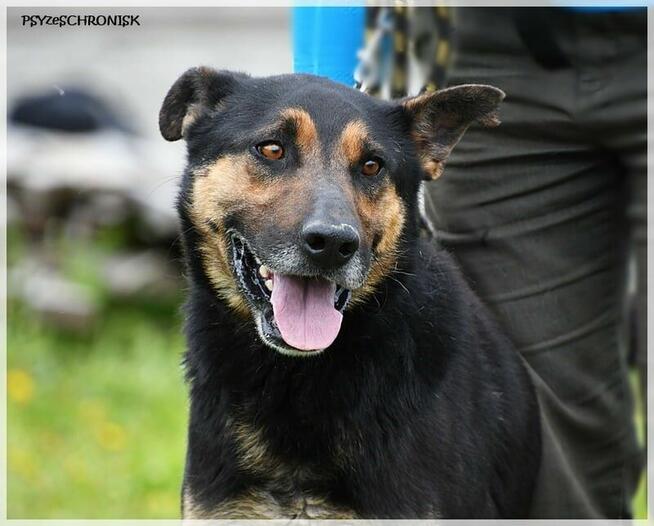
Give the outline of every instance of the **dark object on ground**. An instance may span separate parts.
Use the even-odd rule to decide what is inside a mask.
[[[26,96],[17,100],[14,106],[9,113],[9,120],[14,123],[53,130],[69,132],[90,132],[113,128],[129,132],[127,125],[121,121],[107,103],[94,94],[80,88],[73,88],[59,91],[54,89],[44,94]]]
[[[160,129],[167,140],[187,139],[189,158],[178,203],[189,279],[186,368],[190,384],[191,412],[182,508],[185,518],[510,518],[526,516],[540,459],[540,417],[530,379],[511,343],[493,323],[447,253],[418,237],[418,194],[423,179],[439,176],[447,155],[471,122],[498,125],[496,109],[504,93],[490,86],[462,86],[398,103],[381,101],[318,77],[299,75],[259,79],[201,68],[188,71],[172,87],[160,111]]]

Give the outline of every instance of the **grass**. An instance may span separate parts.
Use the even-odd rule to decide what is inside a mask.
[[[639,383],[638,374],[634,370],[630,378],[635,401],[634,416],[635,424],[639,442],[642,446],[645,440],[644,433],[645,422],[641,396],[639,396],[641,392]],[[642,475],[635,495],[632,503],[633,509],[633,514],[635,519],[647,519],[647,474],[646,470]]]
[[[95,332],[81,339],[35,323],[29,313],[16,304],[9,309],[8,430],[8,517],[13,518],[175,518],[179,516],[179,491],[183,466],[187,412],[184,387],[179,362],[183,345],[178,324],[133,306],[111,309]]]
[[[61,273],[89,288],[99,309],[97,320],[81,333],[71,333],[45,323],[18,301],[13,300],[8,303],[7,341],[8,359],[8,518],[107,518],[179,518],[179,494],[183,469],[187,415],[186,391],[180,362],[184,344],[181,333],[180,296],[152,298],[145,295],[129,302],[116,303],[106,288],[99,270],[103,261],[123,244],[120,231],[107,230],[86,241],[72,240],[63,234],[48,241],[48,257],[58,261]],[[26,242],[17,229],[8,229],[8,261],[10,267],[31,254],[35,247]]]

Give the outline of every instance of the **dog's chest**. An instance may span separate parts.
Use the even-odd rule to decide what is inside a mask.
[[[290,460],[276,453],[262,431],[242,421],[232,425],[238,453],[238,462],[241,469],[263,481],[262,487],[253,490],[258,502],[271,512],[269,517],[279,517],[315,519],[336,518],[352,518],[354,513],[334,504],[328,498],[321,496],[316,487],[324,486],[333,471],[327,466],[318,467]]]
[[[184,518],[189,519],[356,519],[356,514],[351,510],[337,506],[322,497],[303,492],[275,494],[269,490],[258,488],[251,488],[244,493],[227,499],[216,506],[208,508],[196,502],[191,493],[185,492],[184,497]]]
[[[261,429],[243,421],[230,420],[228,424],[236,450],[235,459],[241,472],[254,482],[244,491],[231,495],[217,505],[207,507],[197,503],[190,492],[184,491],[184,518],[217,519],[335,519],[356,518],[353,511],[330,502],[317,488],[325,485],[326,472],[311,467],[284,459],[271,448]]]

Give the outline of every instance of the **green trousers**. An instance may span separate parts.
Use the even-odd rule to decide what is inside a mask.
[[[635,270],[632,298],[639,356],[644,365],[646,290],[646,159],[647,35],[645,10],[610,13],[581,13],[566,9],[540,10],[535,29],[547,29],[564,60],[552,66],[535,53],[528,33],[518,23],[513,8],[463,8],[455,11],[454,61],[449,84],[490,83],[508,93],[500,111],[502,126],[490,130],[472,126],[454,151],[441,178],[426,186],[426,208],[441,243],[455,255],[469,280],[513,338],[532,374],[540,399],[543,423],[543,460],[532,514],[533,518],[561,518],[630,517],[632,497],[643,465],[643,455],[636,442],[627,367],[626,309],[627,269]]]

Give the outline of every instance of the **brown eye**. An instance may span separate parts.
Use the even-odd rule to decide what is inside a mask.
[[[256,148],[258,153],[267,159],[272,160],[278,160],[284,157],[284,150],[281,144],[277,142],[272,141],[268,141],[260,144]]]
[[[377,159],[370,159],[364,163],[361,171],[363,175],[370,176],[375,176],[380,172],[382,168],[382,164],[381,160]]]

